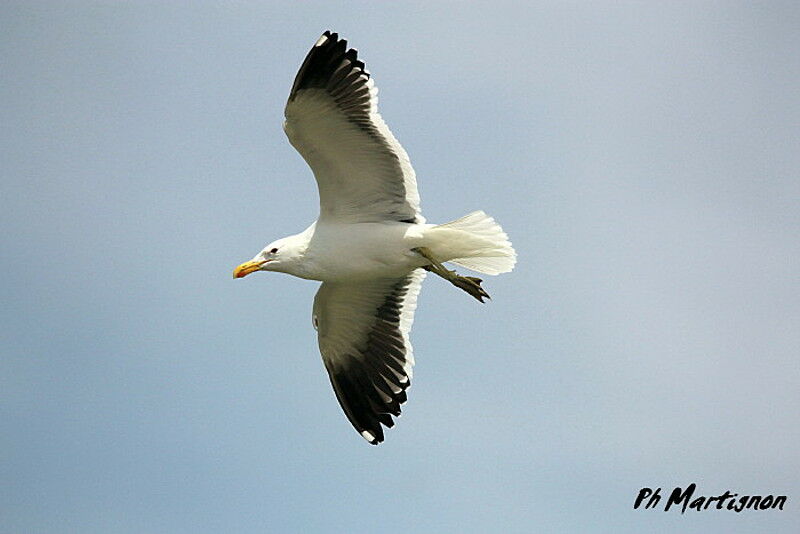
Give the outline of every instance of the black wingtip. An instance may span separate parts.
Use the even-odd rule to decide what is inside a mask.
[[[378,432],[370,430],[363,430],[359,431],[361,437],[365,439],[370,445],[378,445],[384,441],[384,437],[379,424],[378,426]]]
[[[330,40],[336,42],[338,39],[338,34],[329,30],[325,30],[322,34],[318,39],[314,45],[314,48],[318,47],[323,46]]]
[[[347,40],[339,37],[337,33],[327,29],[319,38],[308,53],[296,76],[290,92],[289,101],[294,100],[297,92],[302,89],[313,88],[325,88],[335,92],[337,83],[349,79],[348,83],[352,83],[356,80],[346,78],[355,71],[369,79],[370,75],[362,61],[358,60],[356,49],[348,49]],[[349,68],[343,69],[339,68],[349,64]],[[334,76],[338,69],[338,75]]]

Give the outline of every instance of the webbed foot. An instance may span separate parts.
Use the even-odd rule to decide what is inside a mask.
[[[423,268],[443,278],[483,303],[485,298],[491,298],[487,292],[480,285],[482,280],[476,277],[464,276],[457,274],[456,271],[446,269],[439,261],[435,259],[427,248],[419,247],[412,250],[430,261],[430,265],[423,266]]]

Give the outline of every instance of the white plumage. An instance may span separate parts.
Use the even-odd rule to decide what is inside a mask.
[[[334,33],[325,32],[306,56],[292,87],[286,108],[284,129],[290,141],[311,167],[320,193],[320,214],[318,220],[301,233],[275,241],[233,272],[237,279],[255,271],[276,271],[323,282],[314,300],[312,322],[318,334],[319,347],[335,393],[350,422],[367,441],[376,445],[384,439],[382,426],[391,427],[409,388],[414,360],[409,336],[418,294],[426,270],[438,274],[481,301],[487,296],[477,278],[460,276],[440,265],[449,261],[473,270],[492,275],[512,270],[517,257],[507,236],[495,221],[480,210],[443,225],[427,224],[422,216],[414,171],[407,155],[377,112],[377,89],[356,52]]]

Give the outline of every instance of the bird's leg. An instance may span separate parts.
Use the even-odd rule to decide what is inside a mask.
[[[453,270],[449,270],[442,265],[432,254],[430,250],[425,247],[418,247],[411,250],[420,255],[431,263],[422,267],[423,268],[443,278],[451,283],[455,286],[463,290],[478,300],[483,303],[485,298],[491,298],[487,292],[480,286],[482,280],[475,277],[463,276],[458,274]]]

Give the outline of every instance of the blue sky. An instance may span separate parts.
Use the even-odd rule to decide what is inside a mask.
[[[601,3],[227,3],[89,3],[4,2],[0,11],[0,322],[0,532],[272,532],[793,532],[800,520],[800,362],[800,100],[800,9],[788,2],[750,6],[739,2]],[[305,228],[317,215],[316,189],[310,172],[281,132],[283,106],[294,75],[307,50],[325,28],[343,33],[360,52],[381,90],[381,113],[411,156],[428,221],[443,222],[482,208],[503,224],[520,255],[516,271],[484,282],[494,299],[483,307],[442,280],[429,278],[423,287],[412,337],[416,352],[415,380],[403,416],[380,447],[370,447],[353,431],[335,400],[317,351],[309,314],[316,283],[262,273],[234,282],[230,271],[273,239]],[[631,509],[638,488],[684,486],[697,481],[699,493],[787,494],[786,511],[674,513]]]

